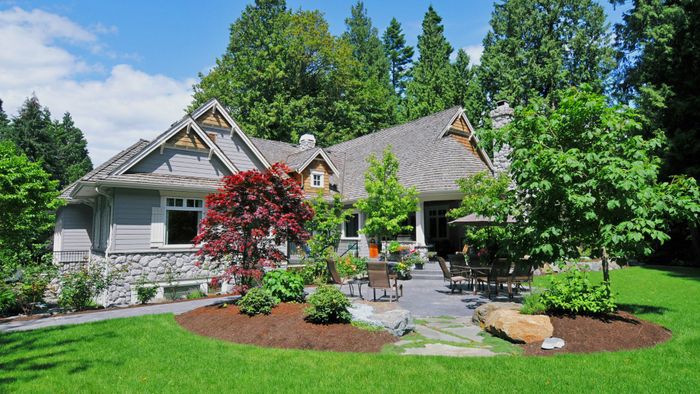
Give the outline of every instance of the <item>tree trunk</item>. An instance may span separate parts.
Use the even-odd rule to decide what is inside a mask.
[[[609,264],[607,252],[605,247],[602,248],[601,258],[603,274],[603,279],[605,283],[609,285],[610,284],[609,271]]]

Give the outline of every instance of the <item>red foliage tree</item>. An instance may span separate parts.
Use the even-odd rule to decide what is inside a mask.
[[[286,257],[277,247],[285,242],[304,242],[311,236],[304,228],[305,223],[313,218],[313,211],[304,200],[304,195],[298,183],[287,175],[291,170],[285,165],[277,163],[264,172],[254,170],[246,171],[223,178],[223,186],[215,193],[208,196],[206,200],[207,213],[200,225],[200,231],[194,240],[195,244],[202,245],[198,255],[226,265],[224,272],[216,281],[223,279],[239,278],[244,290],[254,282],[262,277],[262,268],[266,266],[275,266]]]

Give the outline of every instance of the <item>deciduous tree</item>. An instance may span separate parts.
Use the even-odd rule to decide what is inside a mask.
[[[248,286],[261,278],[263,267],[274,267],[286,257],[277,247],[288,242],[299,243],[308,240],[309,234],[305,229],[305,224],[313,217],[313,212],[304,199],[304,195],[299,184],[292,178],[286,175],[292,170],[282,164],[275,164],[272,168],[263,172],[252,170],[224,177],[223,185],[219,191],[208,196],[206,202],[207,211],[194,242],[203,246],[198,253],[203,258],[228,264],[222,276],[226,280],[233,278],[241,279],[242,286]]]
[[[310,250],[310,256],[314,259],[322,258],[328,255],[329,251],[336,251],[341,237],[341,227],[351,212],[347,209],[345,209],[340,195],[334,194],[332,201],[327,201],[322,192],[309,202],[314,212],[314,216],[312,220],[307,223],[307,230],[312,234],[307,244]]]
[[[381,161],[371,154],[368,159],[369,167],[365,175],[365,189],[368,197],[356,201],[355,207],[365,214],[364,225],[360,232],[384,241],[387,237],[394,236],[404,230],[411,230],[412,226],[405,224],[411,213],[416,212],[418,203],[417,192],[413,187],[403,187],[398,178],[399,161],[391,151],[391,146],[384,151]]]
[[[552,261],[578,257],[580,248],[590,249],[593,254],[602,258],[605,281],[609,281],[608,268],[609,257],[623,261],[650,253],[654,244],[668,239],[667,231],[669,219],[698,220],[700,213],[700,193],[694,179],[681,176],[672,178],[669,182],[659,182],[658,177],[661,161],[655,153],[663,142],[661,133],[649,138],[643,138],[639,114],[630,107],[608,105],[604,96],[595,93],[585,84],[581,90],[572,87],[563,94],[555,110],[544,104],[542,99],[535,100],[526,108],[518,109],[514,122],[504,128],[503,138],[514,149],[510,155],[512,176],[517,186],[517,197],[522,213],[523,234],[530,235],[532,257],[540,261]]]

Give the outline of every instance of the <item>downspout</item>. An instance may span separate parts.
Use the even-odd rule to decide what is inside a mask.
[[[113,213],[114,207],[113,201],[113,197],[101,189],[100,186],[96,186],[95,191],[100,195],[104,196],[108,200],[110,207],[110,214],[109,219],[110,223],[109,226],[110,230],[108,239],[107,240],[107,244],[105,250],[105,258],[107,258],[111,249],[112,241],[114,233]]]

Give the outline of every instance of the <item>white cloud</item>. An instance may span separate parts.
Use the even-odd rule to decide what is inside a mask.
[[[85,133],[93,162],[96,166],[140,138],[151,139],[183,115],[183,110],[191,100],[191,89],[194,79],[178,80],[162,75],[144,73],[127,64],[119,64],[106,71],[100,64],[89,64],[70,51],[70,44],[86,46],[94,52],[104,51],[104,46],[95,34],[64,17],[38,10],[27,12],[19,7],[0,12],[0,97],[4,102],[4,110],[13,116],[26,98],[34,92],[42,104],[49,107],[54,117],[60,117],[66,110],[71,113],[76,124]],[[105,74],[98,78],[77,78],[87,72],[101,72]]]
[[[476,65],[480,64],[480,59],[484,49],[482,45],[472,45],[468,46],[462,47],[462,51],[463,50],[469,55],[471,64]]]

